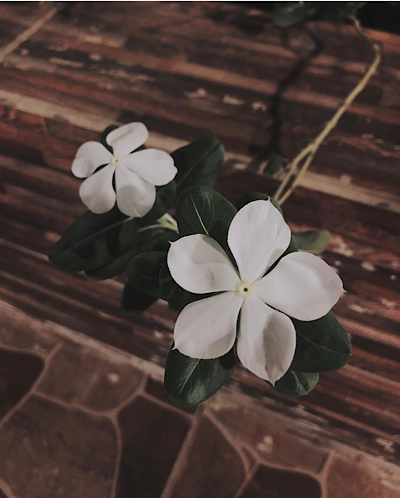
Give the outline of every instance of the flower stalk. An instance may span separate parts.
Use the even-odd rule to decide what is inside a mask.
[[[356,86],[343,101],[335,113],[325,126],[318,136],[311,142],[288,164],[286,175],[282,180],[274,196],[277,201],[281,204],[285,202],[292,193],[301,180],[311,164],[313,159],[319,148],[327,136],[337,124],[341,118],[359,94],[366,86],[371,78],[375,73],[381,61],[381,52],[379,46],[368,38],[365,34],[358,19],[351,15],[350,19],[358,35],[370,45],[374,55],[373,61],[368,67],[364,75]]]

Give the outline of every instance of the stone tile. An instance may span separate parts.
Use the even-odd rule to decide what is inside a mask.
[[[135,400],[122,411],[119,417],[123,446],[116,498],[158,498],[161,494],[181,447],[190,425],[186,417],[172,410],[163,407],[144,398],[140,397]]]
[[[245,397],[235,396],[231,390],[226,393],[220,392],[207,402],[207,408],[219,421],[232,436],[235,440],[257,452],[261,459],[270,464],[303,471],[317,473],[321,471],[327,456],[327,451],[318,444],[313,445],[307,441],[295,435],[292,427],[296,422],[292,420],[287,421],[273,412],[269,411],[266,407],[258,405],[252,400],[250,404]]]
[[[307,475],[301,473],[277,469],[261,465],[258,469],[250,482],[242,494],[240,498],[321,498],[321,490],[319,482]]]
[[[0,478],[7,482],[14,496],[25,498],[108,498],[114,471],[116,452],[116,439],[112,422],[105,418],[92,416],[79,410],[70,410],[33,395],[20,409],[19,408],[0,430]]]
[[[41,372],[43,367],[43,360],[36,356],[29,354],[11,351],[0,348],[0,420],[6,415],[13,406],[21,400],[29,391]]]
[[[354,458],[352,454],[346,458],[339,456],[335,457],[330,464],[327,477],[327,498],[400,498],[400,468],[397,472],[383,465],[378,461],[363,457]]]
[[[60,341],[55,334],[56,325],[34,317],[11,305],[0,301],[0,313],[1,317],[0,330],[0,345],[8,346],[14,348],[32,352],[45,357],[54,347]]]
[[[116,407],[137,388],[142,375],[130,365],[114,361],[92,348],[72,343],[65,343],[52,360],[50,367],[38,388],[39,391],[71,403],[76,403],[94,410],[103,411]]]
[[[243,461],[233,445],[229,442],[215,425],[207,418],[203,418],[196,429],[194,438],[185,456],[184,464],[171,494],[172,498],[205,498],[232,498],[239,488],[246,474]]]
[[[183,411],[192,414],[196,412],[198,407],[179,407],[170,402],[166,394],[163,383],[154,379],[149,377],[146,382],[145,389],[146,393],[152,396],[165,403]]]

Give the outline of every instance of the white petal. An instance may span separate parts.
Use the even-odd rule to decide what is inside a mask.
[[[77,152],[74,160],[72,164],[72,173],[79,178],[85,178],[89,176],[100,166],[110,163],[112,156],[111,152],[108,151],[105,146],[98,142],[90,141],[81,145]]]
[[[120,211],[128,216],[137,217],[143,217],[150,211],[154,204],[156,197],[156,190],[154,186],[143,180],[135,173],[132,172],[122,164],[119,164],[116,168],[116,180],[117,204]]]
[[[233,292],[226,292],[221,294],[200,300],[192,303],[185,307],[176,321],[174,333],[174,347],[187,356],[194,358],[207,359],[221,357],[231,349],[235,341],[237,320],[239,312],[243,299]]]
[[[264,275],[267,270],[285,251],[289,245],[290,241],[290,229],[284,220],[280,212],[273,205],[270,201],[259,200],[251,202],[240,209],[233,219],[228,232],[228,244],[234,256],[237,263],[242,281],[252,282]]]
[[[138,122],[136,123],[130,123],[122,126],[110,132],[106,138],[107,143],[113,148],[114,155],[121,158],[129,154],[145,143],[148,137],[148,131],[146,127],[143,123]]]
[[[168,252],[167,263],[173,279],[183,288],[191,292],[200,294],[212,292],[227,291],[235,291],[240,282],[237,272],[221,247],[214,239],[204,235],[198,234],[183,237],[172,244]]]
[[[177,169],[174,165],[173,159],[171,155],[163,151],[155,149],[145,149],[147,150],[138,151],[123,158],[123,163],[132,171],[138,174],[142,178],[151,184],[157,186],[164,185],[173,180],[177,173]]]
[[[303,252],[294,252],[285,256],[270,273],[254,284],[253,291],[261,300],[288,315],[294,318],[305,321],[315,320],[327,314],[338,300],[343,291],[342,281],[329,265],[315,255]]]
[[[110,210],[114,207],[116,197],[114,189],[113,190],[112,180],[115,168],[111,165],[108,165],[88,178],[81,184],[79,192],[81,198],[85,205],[94,213],[99,214],[104,213]]]
[[[244,299],[241,311],[239,336],[237,346],[237,353],[240,360],[245,367],[257,376],[269,381],[273,384],[284,375],[289,368],[294,355],[296,343],[296,334],[294,326],[289,317],[271,308],[262,302],[255,296],[250,296]]]

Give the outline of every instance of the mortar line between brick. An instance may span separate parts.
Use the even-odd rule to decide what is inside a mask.
[[[321,490],[321,498],[327,498],[327,478],[331,464],[333,460],[335,455],[333,451],[330,451],[326,459],[319,475],[319,478]]]
[[[32,385],[28,392],[20,399],[18,403],[12,407],[9,411],[0,422],[0,430],[7,422],[26,402],[30,397],[34,394],[37,387],[41,382],[47,373],[49,369],[51,361],[58,351],[62,346],[61,342],[55,346],[44,361],[44,365],[42,370],[35,381]]]
[[[187,454],[194,440],[196,431],[201,419],[202,415],[202,410],[200,410],[193,422],[187,434],[176,459],[173,467],[168,477],[167,481],[161,494],[160,498],[173,498],[172,494],[174,485],[179,477],[187,459]]]
[[[121,429],[120,429],[117,417],[111,418],[114,428],[116,436],[116,452],[114,473],[110,493],[110,498],[116,498],[119,476],[120,467],[122,456],[123,443],[122,440]]]
[[[240,442],[235,439],[235,438],[223,425],[214,415],[214,414],[206,409],[205,414],[214,425],[218,429],[221,434],[226,440],[235,450],[238,454],[247,473],[248,469],[247,459],[241,448]]]
[[[259,461],[256,461],[252,468],[250,468],[246,474],[246,475],[239,488],[235,494],[233,498],[241,498],[243,492],[246,488],[249,483],[252,479],[259,465]]]
[[[45,15],[40,18],[28,28],[17,36],[17,37],[0,50],[0,63],[3,63],[6,57],[17,49],[20,45],[26,41],[39,30],[40,30],[45,23],[53,18],[56,13],[60,10],[61,6],[56,6],[48,10]]]

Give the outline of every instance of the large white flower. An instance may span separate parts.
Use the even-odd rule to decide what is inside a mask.
[[[85,205],[93,212],[98,214],[106,212],[112,209],[116,201],[120,211],[128,216],[137,217],[142,217],[148,213],[154,204],[156,196],[156,186],[164,185],[172,181],[177,172],[173,159],[170,155],[163,151],[155,149],[149,149],[133,152],[147,141],[148,131],[144,123],[129,123],[110,132],[105,139],[112,149],[112,153],[101,143],[93,141],[84,143],[78,150],[72,165],[72,171],[75,176],[81,178],[87,178],[80,186],[80,196]],[[113,186],[114,172],[116,193]],[[99,171],[95,170],[104,165]]]
[[[285,255],[272,270],[266,274],[268,270],[282,255],[289,246],[291,233],[281,214],[270,201],[252,201],[237,212],[231,223],[228,234],[228,244],[237,264],[238,272],[219,244],[210,237],[198,234],[183,237],[171,245],[168,254],[167,263],[173,279],[185,290],[198,294],[222,292],[192,303],[185,307],[177,319],[174,334],[175,349],[192,358],[209,359],[219,357],[228,352],[235,343],[238,317],[240,311],[240,321],[237,345],[237,354],[243,365],[256,375],[274,384],[289,368],[295,352],[296,338],[295,328],[289,316],[304,321],[315,320],[325,315],[338,300],[344,288],[338,275],[324,261],[309,253],[295,252]]]

